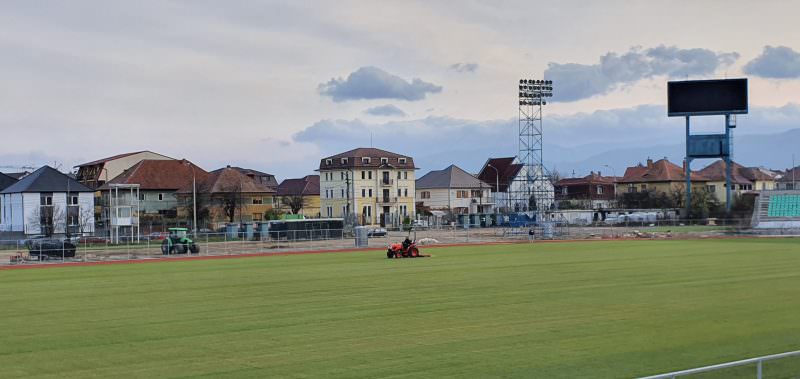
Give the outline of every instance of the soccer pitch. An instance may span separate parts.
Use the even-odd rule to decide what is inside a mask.
[[[544,243],[423,249],[432,258],[387,260],[384,252],[338,253],[0,271],[0,376],[4,378],[169,377],[320,377],[364,378],[521,377],[614,378],[646,375],[800,349],[800,239],[733,239],[722,240]],[[800,376],[800,358],[765,365],[765,378],[772,374]],[[751,367],[706,377],[753,377],[755,370]]]

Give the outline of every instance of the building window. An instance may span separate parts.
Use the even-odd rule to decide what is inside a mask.
[[[333,213],[332,208],[333,207],[329,206],[327,208],[327,217],[333,217]]]
[[[459,198],[468,198],[469,194],[468,195],[468,191],[464,190],[457,190],[456,193],[456,197]]]
[[[362,188],[361,192],[361,196],[362,198],[366,197],[366,189]]]
[[[363,181],[366,177],[366,173],[365,171],[361,171],[361,178]]]
[[[381,164],[388,164],[388,158],[382,158],[384,157],[380,158],[381,162]]]
[[[341,158],[341,160],[340,161],[342,165],[344,165],[348,164],[348,158]]]
[[[643,191],[643,192],[647,190],[647,185],[645,184],[641,184],[641,191]]]
[[[602,195],[604,193],[603,186],[599,185],[596,188],[596,190],[598,195]]]
[[[343,172],[340,173],[341,180],[345,180],[345,173]]]
[[[164,199],[164,195],[163,193],[159,193],[158,196],[158,201],[163,201]]]
[[[252,200],[252,204],[257,205],[263,204],[263,198],[259,198],[261,197],[257,198],[253,198]]]
[[[371,181],[372,177],[372,171],[368,171],[368,179],[370,179]]]
[[[402,191],[399,187],[397,190],[397,196],[400,197],[402,196]]]
[[[428,191],[423,191],[421,192],[420,193],[420,198],[423,199],[430,199],[430,192]]]
[[[141,201],[145,201],[145,193],[140,193],[139,196],[139,200]]]
[[[52,200],[52,194],[42,194],[40,197],[40,205],[45,206],[51,206],[53,205]]]
[[[562,195],[567,195],[568,193],[568,187],[564,186],[566,187],[562,187],[561,191]]]
[[[368,189],[368,193],[370,198],[372,197],[372,189]]]
[[[405,164],[407,160],[405,159],[407,158],[399,158],[398,161],[400,164]]]
[[[252,217],[253,219],[253,221],[262,221],[263,219],[263,214],[261,213],[253,213]]]
[[[708,185],[707,187],[707,191],[712,193],[716,192],[716,186],[714,185]]]
[[[401,175],[403,174],[399,171],[397,173],[397,178],[399,181],[402,177]]]
[[[409,172],[405,171],[403,173],[404,178],[403,176],[403,179],[408,179],[408,173]]]
[[[628,187],[628,193],[636,193],[637,191],[637,186],[636,188],[635,184],[629,184]]]
[[[341,197],[344,198],[345,196],[345,190],[343,189],[341,189]]]
[[[404,197],[408,197],[408,190],[406,187],[404,190]]]
[[[326,162],[325,160],[326,165],[331,165],[332,163],[332,159],[326,159]]]
[[[481,191],[479,190],[471,190],[471,197],[474,198],[480,198],[481,196]]]
[[[371,160],[370,159],[369,157],[362,157],[362,163],[365,164],[369,164]]]
[[[78,205],[79,201],[79,200],[78,196],[70,196],[68,200],[68,205]]]

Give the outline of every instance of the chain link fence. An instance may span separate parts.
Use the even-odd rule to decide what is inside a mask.
[[[42,264],[66,262],[96,262],[130,260],[167,259],[190,256],[217,256],[357,249],[353,229],[316,229],[312,232],[304,230],[273,232],[262,236],[257,231],[229,233],[223,232],[200,233],[188,236],[198,248],[198,254],[177,254],[163,247],[169,237],[166,233],[152,233],[127,239],[116,244],[111,244],[108,238],[100,236],[85,236],[71,239],[43,238],[0,240],[0,265]],[[451,224],[426,227],[386,228],[369,227],[369,236],[366,249],[382,249],[407,237],[417,241],[423,249],[427,246],[462,244],[532,242],[543,240],[634,239],[709,238],[719,237],[773,235],[800,236],[800,229],[778,229],[760,230],[750,228],[750,219],[707,219],[703,220],[665,220],[628,222],[615,224],[596,223],[587,225],[556,224],[549,232],[540,226],[500,227],[475,227]],[[177,251],[190,251],[188,247]]]

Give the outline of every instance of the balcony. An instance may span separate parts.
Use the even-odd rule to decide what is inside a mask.
[[[398,197],[378,197],[377,201],[381,204],[393,204],[398,202]]]
[[[394,179],[384,178],[380,180],[380,182],[382,186],[393,186],[394,182]]]

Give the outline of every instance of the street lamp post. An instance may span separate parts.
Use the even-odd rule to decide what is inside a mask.
[[[496,174],[496,185],[495,190],[496,190],[494,198],[494,202],[495,202],[494,206],[495,210],[495,214],[497,213],[498,203],[499,205],[497,198],[497,194],[499,191],[499,170],[495,167],[492,165],[487,163],[487,167],[490,167],[495,170]]]

